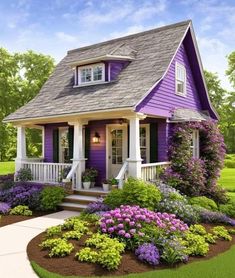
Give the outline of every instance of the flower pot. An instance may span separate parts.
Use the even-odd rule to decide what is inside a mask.
[[[90,188],[91,184],[90,180],[89,182],[83,182],[83,186],[85,190],[91,189]]]
[[[103,190],[107,192],[108,190],[109,192],[109,184],[104,184],[103,182],[102,186],[103,184]]]

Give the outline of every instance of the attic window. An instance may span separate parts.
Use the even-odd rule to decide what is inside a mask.
[[[78,84],[75,85],[81,85],[94,83],[103,82],[105,81],[105,67],[103,63],[98,63],[100,64],[95,64],[79,67],[77,68],[78,76]]]
[[[176,87],[175,92],[177,95],[186,96],[186,71],[185,67],[177,62],[176,61],[175,69],[175,73]]]

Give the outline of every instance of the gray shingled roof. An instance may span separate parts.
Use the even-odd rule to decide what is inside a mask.
[[[12,121],[22,119],[43,117],[103,110],[106,109],[133,107],[144,97],[146,93],[163,75],[167,68],[181,41],[190,22],[186,21],[167,26],[109,41],[69,51],[67,55],[57,66],[54,72],[42,88],[39,94],[27,104],[5,118],[4,121]],[[83,87],[73,88],[73,71],[70,65],[72,62],[91,58],[108,54],[114,51],[118,52],[119,46],[135,50],[136,59],[131,62],[119,75],[117,80],[109,83]]]
[[[173,121],[179,122],[182,121],[195,121],[209,120],[210,118],[210,117],[206,111],[198,111],[186,108],[179,108],[174,110],[173,115],[170,120]]]

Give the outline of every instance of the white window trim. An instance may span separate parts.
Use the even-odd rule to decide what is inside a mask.
[[[145,127],[146,129],[146,163],[150,163],[150,125],[148,124],[140,124],[140,127]]]
[[[97,63],[95,64],[87,65],[85,66],[77,67],[77,73],[78,79],[77,81],[79,82],[75,83],[76,88],[78,86],[84,86],[92,84],[98,84],[102,82],[105,82],[105,64],[103,63]],[[81,69],[91,68],[91,81],[87,82],[81,82]],[[95,67],[100,66],[101,66],[102,68],[102,79],[97,81],[94,81],[94,76],[93,71]]]
[[[193,130],[192,135],[192,143],[193,143],[191,147],[192,149],[192,154],[193,158],[199,158],[200,154],[199,143],[200,138],[199,140],[199,130]]]
[[[63,149],[61,143],[61,137],[62,133],[66,131],[67,133],[68,131],[68,127],[59,127],[59,140],[58,138],[59,142],[59,163],[64,163],[62,155],[63,155]]]
[[[186,85],[187,81],[187,74],[185,66],[176,61],[175,66],[175,93],[176,95],[186,97],[187,93],[187,89]],[[184,91],[184,93],[179,93],[177,90],[177,69],[178,67],[183,69],[185,73]]]

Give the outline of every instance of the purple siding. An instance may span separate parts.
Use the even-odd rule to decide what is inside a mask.
[[[167,146],[168,134],[168,130],[166,121],[163,120],[158,123],[158,162],[167,161]]]
[[[114,61],[109,63],[110,71],[110,81],[116,80],[117,79],[119,74],[124,68],[125,67],[130,63],[126,61]]]
[[[190,108],[196,110],[201,110],[202,108],[198,92],[195,83],[189,62],[189,61],[184,45],[182,44],[170,66],[168,71],[165,77],[142,102],[137,108],[137,111],[145,113],[157,115],[165,117],[171,117],[172,111],[178,108]],[[186,85],[187,91],[187,95],[186,97],[175,95],[175,63],[177,62],[184,65],[186,69],[187,75],[187,80]]]
[[[45,125],[45,129],[44,146],[45,152],[44,161],[47,162],[53,162],[53,127],[50,125]]]

